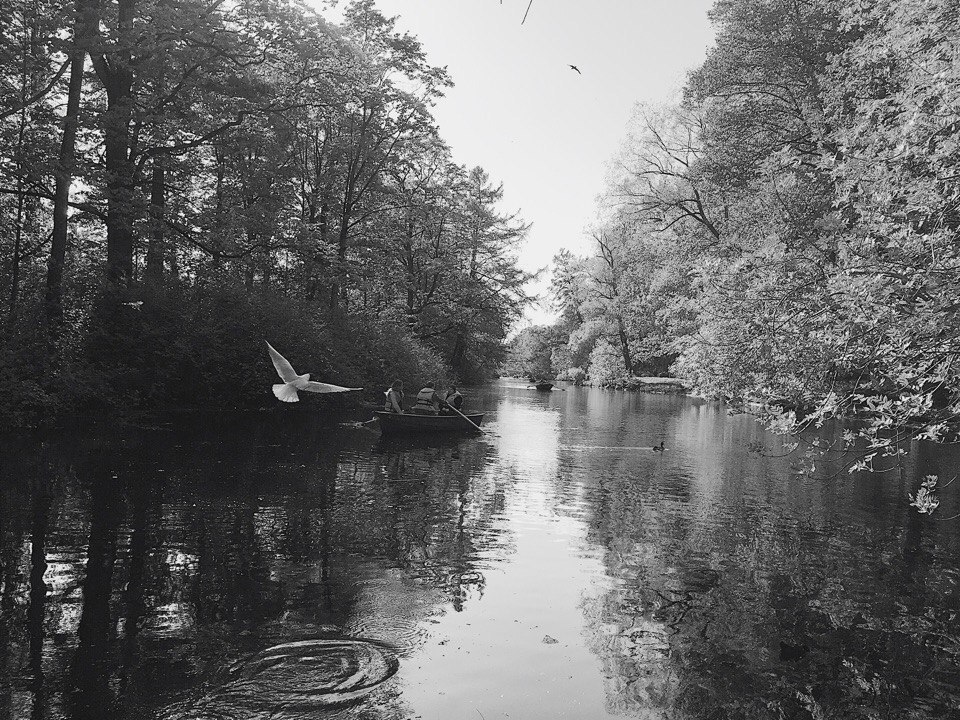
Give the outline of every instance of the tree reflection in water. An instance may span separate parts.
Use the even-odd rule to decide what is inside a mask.
[[[757,471],[757,465],[778,482],[789,476],[792,459],[768,460],[745,451],[762,431],[745,423],[733,427],[742,434],[740,444],[712,440],[731,432],[731,421],[702,409],[688,412],[697,430],[684,435],[684,417],[678,418],[678,445],[688,444],[691,451],[673,463],[662,462],[628,470],[610,467],[610,457],[596,456],[576,470],[599,479],[590,536],[603,546],[614,589],[586,607],[593,649],[603,661],[612,713],[641,717],[730,718],[811,717],[815,718],[944,717],[956,709],[960,694],[956,671],[960,657],[958,573],[949,548],[958,549],[957,529],[938,526],[909,511],[902,499],[921,475],[922,449],[909,456],[900,482],[875,476],[851,477],[827,457],[815,478],[793,474],[785,502],[768,502],[779,493]],[[923,539],[923,528],[939,530],[937,538]]]
[[[948,718],[960,703],[960,525],[911,514],[904,498],[927,471],[949,476],[957,455],[917,447],[898,476],[855,477],[827,466],[808,477],[795,457],[776,458],[779,443],[749,418],[729,418],[720,407],[699,401],[574,389],[547,395],[501,387],[480,402],[492,405],[489,436],[419,443],[326,424],[298,410],[226,423],[188,423],[176,431],[138,431],[107,439],[92,434],[7,441],[0,462],[0,718],[255,718],[274,711],[284,718],[330,717],[407,718],[418,714],[553,717],[568,710],[581,717],[719,718]],[[944,515],[956,513],[960,498],[953,488],[942,496]],[[663,439],[667,452],[648,450]]]
[[[485,462],[485,443],[393,447],[390,451],[416,480],[401,484],[385,469],[380,451],[370,452],[376,436],[353,429],[335,430],[297,416],[272,432],[256,422],[214,430],[195,427],[179,432],[132,433],[111,443],[86,444],[70,437],[40,443],[26,442],[4,457],[0,513],[3,566],[0,685],[0,717],[146,718],[176,708],[190,716],[190,697],[202,698],[222,682],[237,690],[225,671],[267,647],[311,637],[330,638],[328,648],[352,648],[334,639],[364,635],[404,654],[416,648],[422,623],[446,605],[460,610],[469,597],[482,593],[483,575],[474,565],[475,539],[492,502],[470,479]],[[226,696],[221,711],[243,713],[254,695],[264,708],[264,687]],[[313,666],[338,672],[348,660],[331,650]],[[379,701],[388,717],[395,692],[387,687]]]

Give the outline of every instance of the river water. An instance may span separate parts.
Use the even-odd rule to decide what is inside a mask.
[[[381,439],[376,430],[337,424],[346,418],[318,418],[307,402],[254,416],[193,420],[107,436],[96,433],[4,441],[0,471],[0,718],[155,719],[347,718],[447,720],[641,718],[960,718],[960,518],[960,483],[945,489],[937,516],[924,518],[908,507],[908,495],[926,472],[952,478],[959,455],[939,448],[915,447],[896,473],[851,476],[837,457],[792,453],[748,416],[731,416],[719,405],[685,397],[566,388],[543,394],[503,380],[467,395],[469,410],[486,410],[487,435],[430,442]]]

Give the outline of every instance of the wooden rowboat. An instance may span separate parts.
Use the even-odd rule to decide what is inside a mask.
[[[415,433],[423,435],[431,435],[435,433],[458,432],[478,432],[475,427],[458,415],[431,415],[411,413],[398,414],[381,411],[374,411],[374,416],[379,421],[381,433]],[[479,427],[483,419],[484,413],[465,415],[473,423]]]

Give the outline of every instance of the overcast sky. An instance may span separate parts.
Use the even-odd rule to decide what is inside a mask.
[[[713,35],[706,15],[713,0],[534,0],[525,23],[521,25],[527,0],[376,0],[384,15],[399,16],[398,27],[419,37],[432,64],[448,67],[456,86],[434,108],[439,128],[459,164],[484,166],[495,182],[504,182],[506,211],[518,211],[532,227],[520,253],[521,266],[531,271],[548,266],[553,255],[563,247],[582,254],[588,248],[582,232],[595,216],[595,198],[602,191],[606,164],[618,149],[635,102],[661,102],[676,94],[689,70],[700,64]],[[552,316],[548,311],[535,309],[527,317],[540,323]],[[569,63],[578,66],[582,75],[568,68]]]

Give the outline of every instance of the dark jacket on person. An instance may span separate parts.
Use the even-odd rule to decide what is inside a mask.
[[[445,398],[445,402],[455,409],[460,410],[462,409],[464,400],[463,397],[459,391],[448,392]]]

